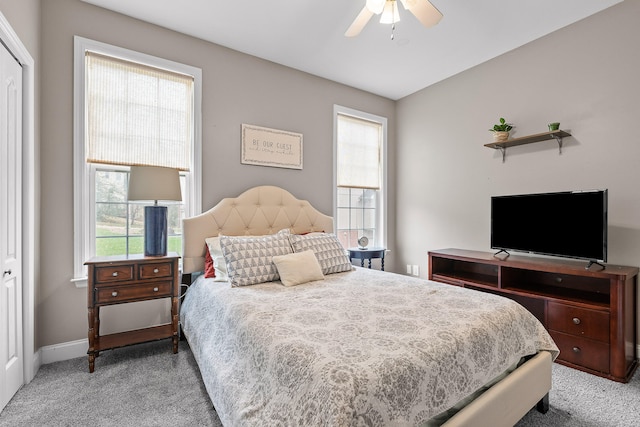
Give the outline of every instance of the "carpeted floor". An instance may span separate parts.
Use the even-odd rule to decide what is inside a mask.
[[[90,374],[86,357],[43,365],[32,382],[22,387],[0,414],[0,426],[70,426],[110,426],[221,426],[204,387],[194,358],[186,343],[181,340],[178,354],[172,354],[170,341],[165,340],[102,352],[96,360],[94,373]]]
[[[554,363],[553,367],[552,388],[550,395],[550,409],[545,415],[534,410],[529,412],[516,426],[520,427],[558,426],[567,427],[635,427],[640,426],[640,373],[637,371],[629,383],[625,384],[605,379]]]
[[[181,341],[178,355],[172,355],[168,341],[160,341],[105,352],[97,359],[95,372],[89,375],[87,361],[84,357],[42,366],[33,381],[22,388],[0,414],[0,426],[161,426],[209,426],[220,427],[220,423],[205,390],[195,361],[186,343]],[[518,423],[518,427],[559,426],[566,427],[628,427],[640,425],[640,373],[628,384],[617,383],[554,364],[553,389],[550,394],[550,409],[546,416],[532,410]]]

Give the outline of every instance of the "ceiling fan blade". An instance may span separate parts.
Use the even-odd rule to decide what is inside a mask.
[[[409,10],[425,27],[429,28],[437,24],[443,16],[441,12],[428,0],[401,0],[405,9]]]
[[[362,30],[374,14],[365,6],[358,15],[350,26],[345,33],[345,36],[349,37],[353,37],[358,35]]]

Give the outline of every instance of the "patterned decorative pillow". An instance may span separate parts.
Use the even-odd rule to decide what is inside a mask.
[[[278,271],[272,259],[276,255],[284,255],[292,253],[292,249],[288,237],[290,233],[288,229],[284,229],[273,235],[249,237],[220,236],[220,244],[225,261],[230,282],[233,287],[244,286],[277,280],[279,279]]]
[[[313,233],[305,235],[289,235],[289,239],[294,252],[302,252],[306,250],[312,250],[318,259],[324,275],[352,270],[353,268],[344,248],[334,234],[324,233]]]

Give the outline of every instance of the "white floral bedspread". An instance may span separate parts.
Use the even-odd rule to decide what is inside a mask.
[[[292,287],[284,287],[278,282],[231,288],[230,283],[199,279],[188,291],[181,308],[182,326],[198,363],[207,391],[224,426],[418,426],[448,408],[501,373],[524,356],[546,349],[557,355],[557,347],[537,319],[515,302],[498,296],[395,274],[358,268],[351,272],[328,275],[325,280]]]

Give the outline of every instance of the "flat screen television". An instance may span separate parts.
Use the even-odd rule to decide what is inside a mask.
[[[587,260],[591,262],[607,262],[608,203],[607,190],[591,190],[589,191],[571,191],[550,193],[495,196],[491,197],[491,247],[500,251],[515,251]]]

